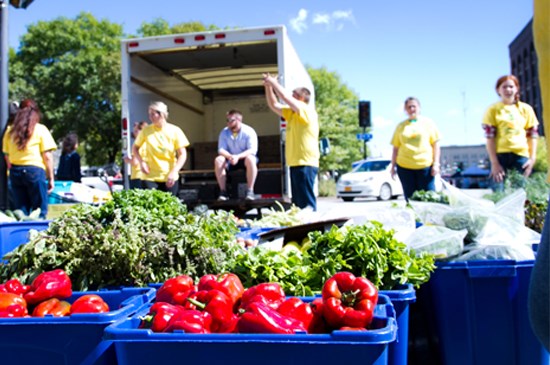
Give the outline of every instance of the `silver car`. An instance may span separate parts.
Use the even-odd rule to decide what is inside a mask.
[[[337,196],[345,201],[352,201],[358,197],[375,197],[381,200],[388,200],[403,194],[403,188],[396,174],[395,179],[392,178],[390,170],[391,161],[388,159],[374,158],[360,161],[356,164],[352,171],[341,176],[336,186]]]

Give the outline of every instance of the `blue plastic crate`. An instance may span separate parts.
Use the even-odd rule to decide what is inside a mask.
[[[116,364],[116,357],[114,351],[114,347],[111,342],[102,340],[105,327],[114,322],[128,317],[136,312],[141,306],[152,301],[156,291],[151,288],[124,288],[120,290],[113,290],[82,292],[75,292],[67,301],[72,302],[82,295],[89,294],[98,294],[106,301],[110,308],[110,312],[97,314],[77,314],[65,317],[23,318],[0,318],[0,351],[2,355],[2,363],[39,364],[55,365],[66,364]]]
[[[13,250],[22,244],[27,243],[28,241],[28,234],[31,229],[34,229],[40,231],[47,229],[50,222],[49,220],[45,220],[41,221],[21,221],[4,223],[0,223],[0,259],[7,253]]]
[[[131,318],[114,323],[105,329],[105,339],[111,340],[115,343],[118,365],[130,364],[134,365],[143,364],[172,364],[175,359],[186,359],[181,361],[188,363],[239,365],[243,363],[269,365],[292,364],[301,365],[313,363],[340,363],[345,359],[357,361],[364,365],[374,364],[381,365],[388,363],[388,344],[395,341],[397,330],[392,305],[387,296],[380,295],[379,304],[373,324],[375,329],[364,332],[336,331],[330,334],[302,334],[286,335],[264,334],[196,334],[174,333],[155,333],[147,329],[139,329],[140,317],[148,313],[149,306],[145,306]]]
[[[546,365],[550,363],[550,356],[534,335],[529,322],[527,306],[529,282],[534,261],[488,260],[478,261],[440,263],[427,284],[434,318],[429,319],[434,321],[443,361],[446,365],[478,364],[497,364],[502,365],[513,364]]]
[[[416,300],[416,293],[412,284],[399,285],[395,290],[382,290],[378,293],[388,296],[394,306],[398,328],[397,335],[397,341],[393,342],[389,345],[389,357],[388,364],[393,365],[407,365],[408,347],[409,319],[409,305]]]

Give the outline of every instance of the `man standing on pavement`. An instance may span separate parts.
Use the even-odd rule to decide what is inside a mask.
[[[254,129],[246,124],[242,123],[242,113],[234,108],[227,112],[226,117],[227,126],[220,132],[218,140],[218,155],[215,159],[214,164],[216,178],[220,189],[220,193],[219,200],[227,200],[228,196],[226,188],[227,175],[227,171],[238,169],[246,169],[247,189],[246,200],[254,200],[254,185],[257,175],[257,162],[258,138]]]
[[[313,105],[309,104],[311,91],[304,87],[298,87],[291,92],[282,87],[275,77],[268,74],[263,74],[263,78],[267,102],[271,110],[286,120],[286,144],[285,149],[286,161],[290,168],[290,174],[292,197],[292,202],[300,208],[311,207],[315,212],[317,205],[314,187],[318,172],[319,160],[320,155],[318,142],[319,132],[318,116]]]

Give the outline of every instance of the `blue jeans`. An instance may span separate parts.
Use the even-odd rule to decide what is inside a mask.
[[[45,218],[48,211],[48,191],[45,170],[39,167],[33,166],[28,166],[12,165],[10,169],[10,173],[9,177],[13,199],[14,209],[20,209],[27,215],[38,208],[41,208],[40,217]]]
[[[316,198],[314,190],[314,185],[318,171],[318,167],[308,166],[294,166],[290,168],[290,174],[292,197],[292,202],[298,207],[303,209],[309,206],[315,211],[317,210]]]
[[[511,170],[515,170],[523,174],[523,165],[529,158],[512,153],[498,153],[497,156],[498,161],[506,173]],[[504,182],[497,183],[493,179],[491,187],[493,191],[504,191]]]
[[[435,191],[435,178],[431,174],[431,166],[421,169],[409,169],[401,167],[397,164],[397,173],[400,180],[403,188],[406,201],[408,201],[415,191],[421,191],[419,190],[430,191]]]

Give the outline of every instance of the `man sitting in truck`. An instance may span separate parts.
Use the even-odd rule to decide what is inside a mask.
[[[215,174],[220,190],[220,194],[218,200],[227,200],[229,196],[226,189],[227,177],[227,172],[233,170],[242,169],[246,169],[247,191],[245,200],[254,200],[254,184],[258,173],[257,164],[258,137],[254,129],[246,124],[242,123],[242,113],[235,109],[231,109],[226,114],[226,118],[227,126],[220,132],[218,142],[218,155],[215,159],[214,164]]]

